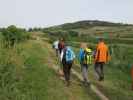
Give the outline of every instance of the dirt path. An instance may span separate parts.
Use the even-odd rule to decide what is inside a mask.
[[[100,91],[99,91],[97,87],[92,84],[91,86],[91,90],[97,94],[97,96],[100,96],[98,97],[102,99],[100,100],[110,100]],[[83,79],[81,75],[76,71],[73,69],[72,70],[72,74],[74,74],[79,80],[83,81]],[[56,72],[57,70],[58,72],[58,68],[60,68],[56,65],[52,65]],[[48,49],[51,50],[53,49]],[[51,53],[53,52],[52,50]]]
[[[92,84],[91,85],[91,90],[97,94],[97,97],[98,95],[100,99],[101,97],[101,100],[110,100],[100,91],[99,91],[97,87]],[[83,80],[82,76],[76,71],[73,69],[72,68],[72,73],[78,77],[81,81]]]

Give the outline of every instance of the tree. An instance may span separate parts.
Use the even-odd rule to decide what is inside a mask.
[[[12,47],[16,44],[14,43],[19,43],[19,42],[29,38],[28,34],[29,35],[24,29],[17,28],[16,26],[12,25],[7,28],[2,29],[1,34],[2,32],[3,39],[3,43],[5,46],[6,47]]]

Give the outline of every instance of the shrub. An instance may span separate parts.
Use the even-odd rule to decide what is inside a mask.
[[[2,36],[2,38],[3,36],[2,41],[5,47],[12,47],[16,44],[14,43],[18,43],[25,40],[29,39],[30,36],[29,35],[24,29],[17,28],[16,26],[12,25],[7,28],[5,28],[1,30]]]

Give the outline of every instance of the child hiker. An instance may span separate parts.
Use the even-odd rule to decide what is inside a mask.
[[[86,85],[90,85],[90,81],[88,79],[88,67],[91,65],[92,61],[92,51],[89,46],[88,48],[86,43],[81,43],[80,48],[79,55],[79,59],[81,67],[82,74],[85,86]]]

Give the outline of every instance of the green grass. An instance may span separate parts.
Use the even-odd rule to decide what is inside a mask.
[[[115,45],[111,48],[113,48],[114,52],[112,56],[112,58],[110,62],[105,66],[105,81],[103,82],[98,82],[96,78],[94,69],[94,65],[90,66],[89,70],[89,74],[88,76],[92,83],[96,85],[110,100],[133,100],[133,92],[131,90],[131,82],[130,71],[130,67],[132,63],[133,53],[133,47],[124,45]],[[78,54],[79,48],[79,43],[78,45],[75,41],[71,43],[74,48],[75,53]],[[81,73],[81,69],[78,60],[76,60],[76,64],[78,64],[74,66],[74,69],[80,73]],[[96,44],[90,43],[94,45]],[[75,43],[77,44],[74,44]]]
[[[49,98],[51,98],[50,100],[54,100],[56,97],[56,100],[60,100],[58,99],[64,97],[64,99],[62,100],[67,100],[67,96],[64,94],[59,92],[63,90],[61,90],[57,93],[58,92],[55,92],[51,93],[50,90],[54,91],[60,89],[64,87],[62,82],[57,78],[55,74],[52,70],[48,68],[48,66],[43,63],[43,59],[45,58],[47,54],[46,50],[42,49],[40,45],[36,43],[32,43],[32,41],[26,44],[20,44],[16,49],[18,50],[7,50],[3,55],[3,57],[1,53],[1,59],[5,59],[0,63],[6,66],[0,66],[3,67],[0,71],[1,75],[1,82],[2,82],[0,86],[0,99],[7,100],[49,100]],[[9,51],[10,51],[13,53],[10,60],[9,53],[6,52]],[[52,86],[52,84],[57,85],[56,87],[54,86]],[[8,65],[8,61],[12,63],[10,63]],[[16,53],[19,52],[19,55]]]
[[[71,79],[72,81],[71,85],[70,87],[66,87],[64,81],[60,80],[60,79],[57,73],[52,68],[54,64],[57,65],[56,58],[53,52],[50,47],[52,45],[48,44],[48,39],[42,39],[45,41],[34,40],[30,40],[16,45],[16,46],[17,47],[8,49],[0,48],[0,100],[100,100],[95,93],[88,88],[84,87],[76,76],[72,75]],[[111,100],[133,100],[133,94],[131,90],[130,65],[132,64],[133,54],[133,47],[129,45],[133,42],[131,40],[127,41],[123,44],[122,42],[120,46],[119,43],[122,39],[116,40],[118,39],[114,39],[113,50],[114,48],[114,53],[112,56],[111,62],[106,65],[105,68],[105,81],[101,83],[97,81],[94,75],[94,69],[93,64],[89,69],[89,73],[88,77],[92,82],[95,85]],[[82,42],[82,39],[72,38],[71,37],[71,41],[67,41],[73,48],[76,53],[77,54],[78,54],[80,42]],[[96,41],[87,39],[89,40],[84,40],[88,43],[92,45],[93,49],[94,49],[96,45]],[[80,67],[74,65],[73,68],[80,73],[81,73]],[[79,64],[77,59],[75,60],[76,64]]]
[[[22,43],[18,44],[15,48],[11,49],[5,49],[1,48],[0,51],[0,66],[0,100],[99,100],[99,98],[91,91],[90,91],[82,86],[80,84],[79,80],[74,77],[72,77],[72,83],[70,87],[66,87],[64,83],[64,81],[60,80],[59,76],[57,74],[51,67],[48,63],[47,60],[49,57],[49,53],[52,57],[53,55],[48,51],[50,51],[45,44],[41,43],[38,41],[27,41],[26,43]]]

